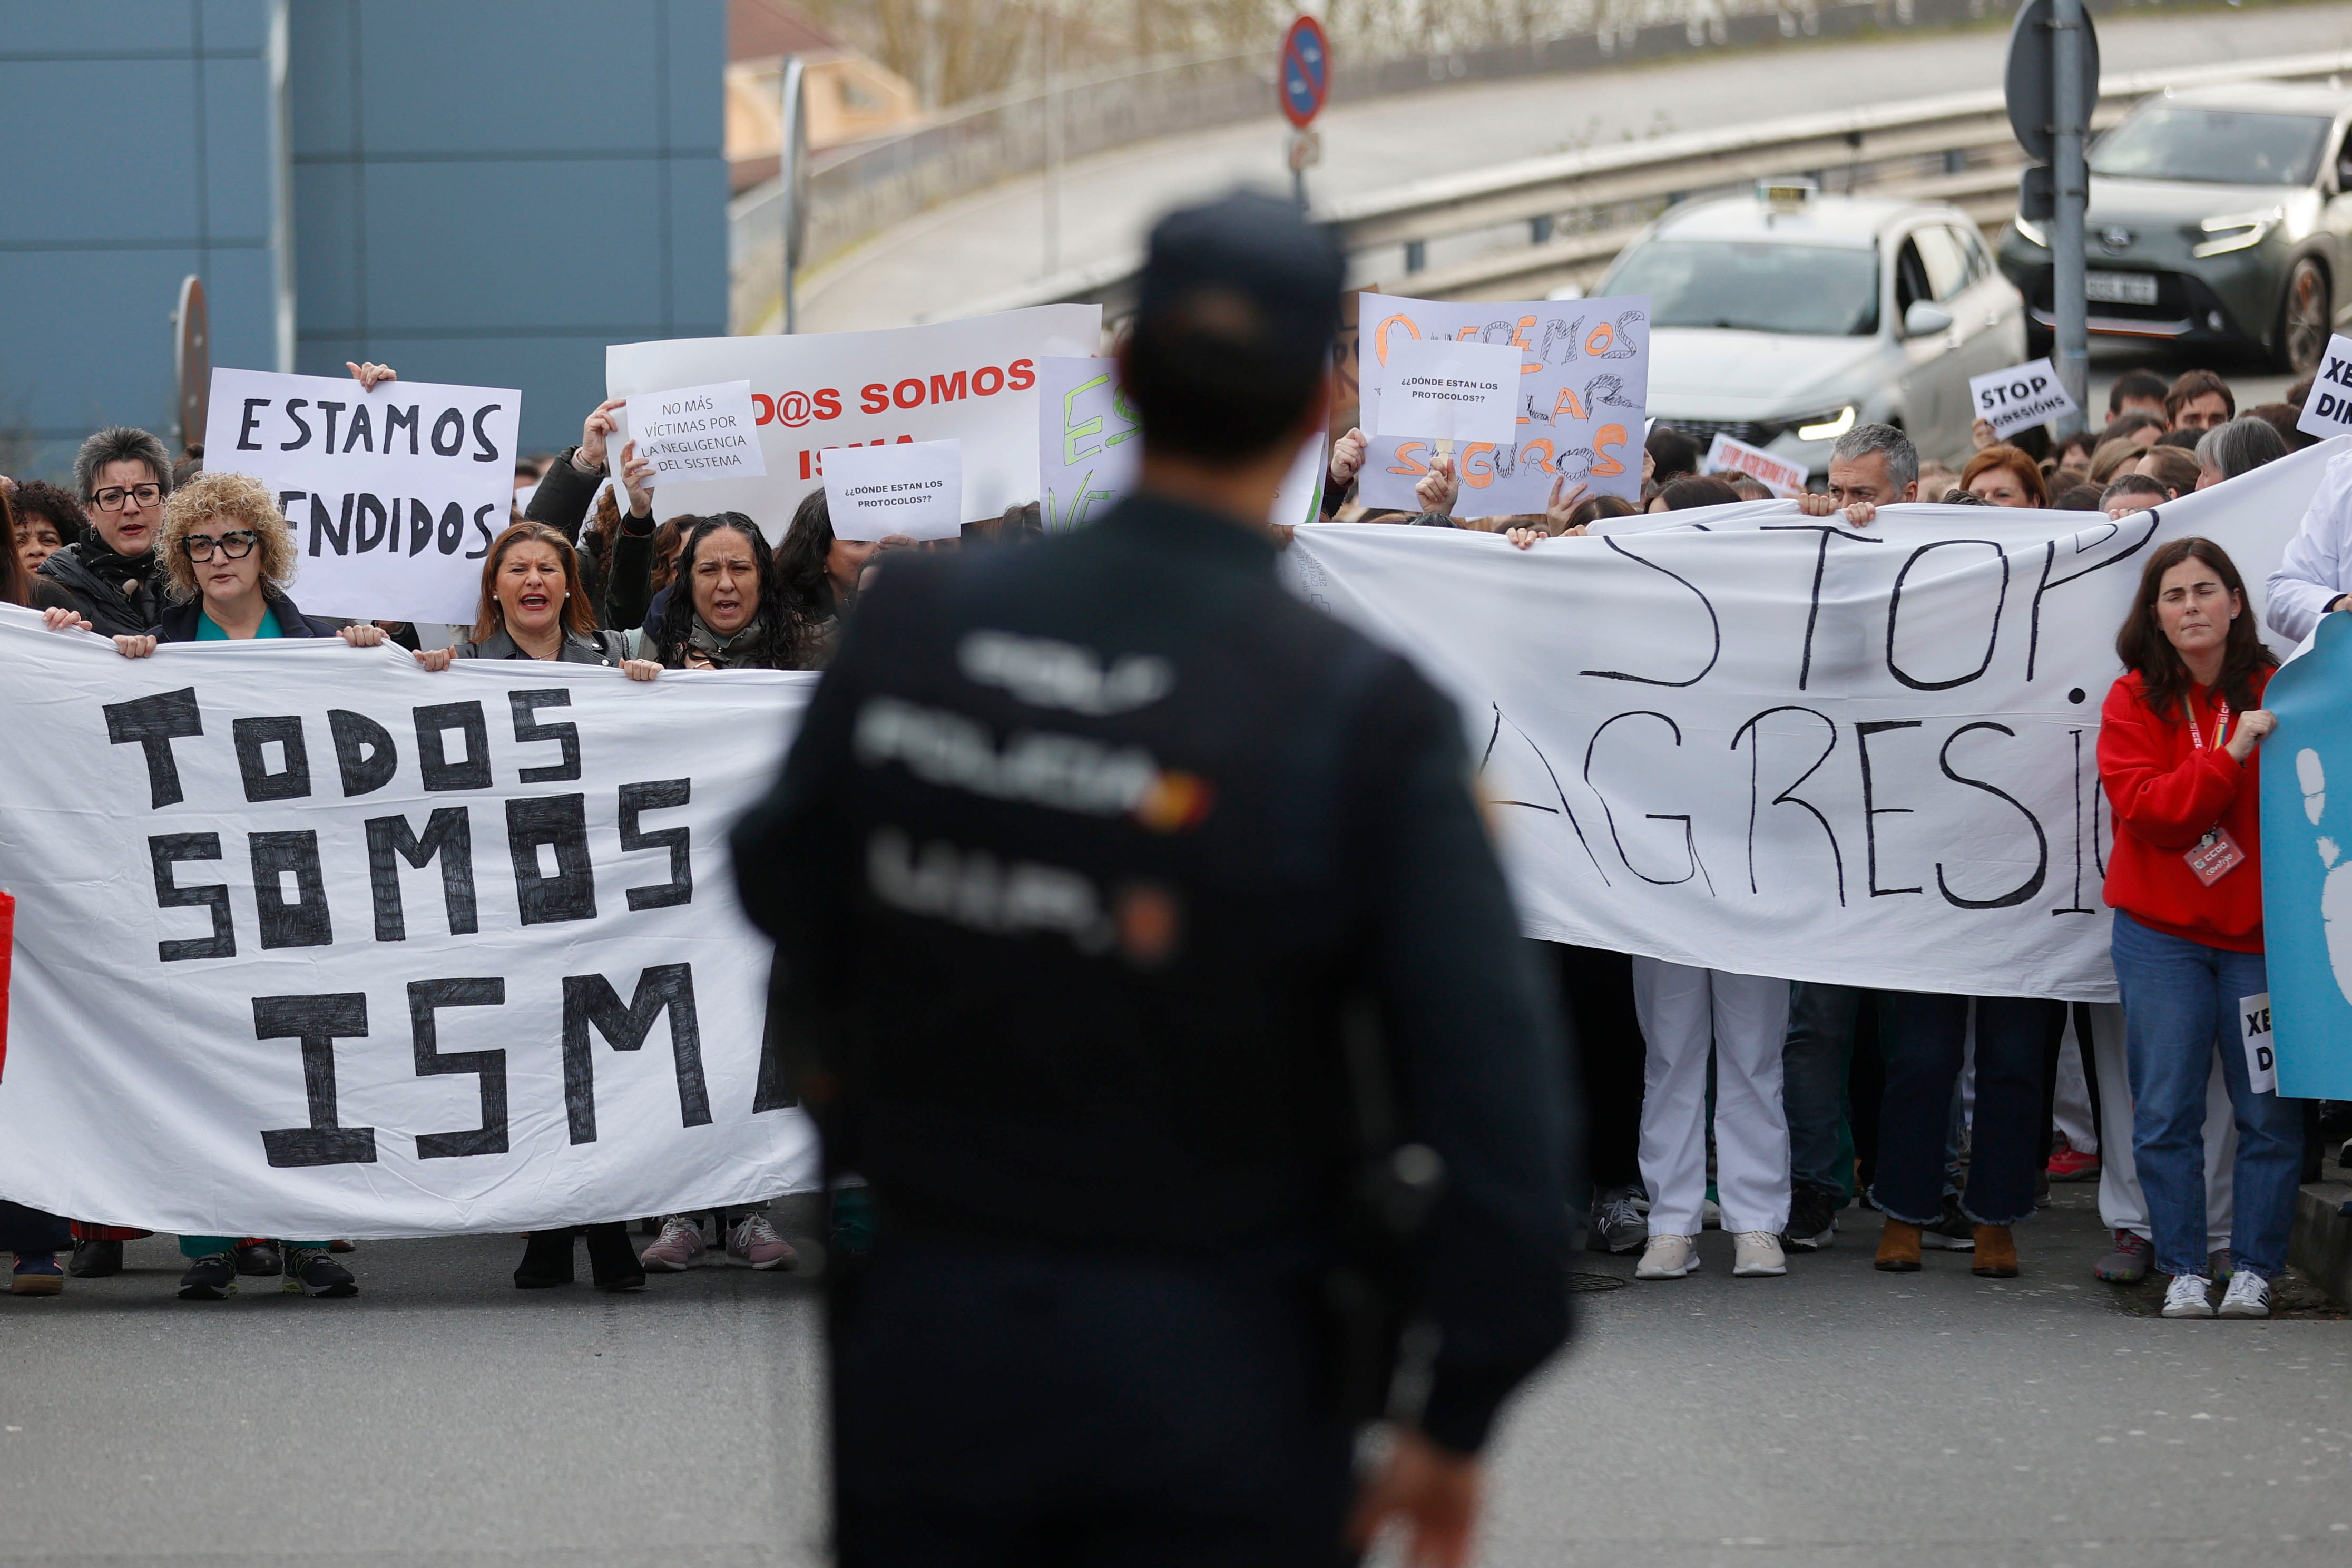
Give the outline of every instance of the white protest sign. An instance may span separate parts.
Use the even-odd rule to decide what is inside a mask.
[[[2337,334],[2332,337],[2325,354],[2325,362],[2305,398],[2297,425],[2298,430],[2323,438],[2352,432],[2352,337]]]
[[[1969,387],[1975,416],[1989,422],[1997,437],[2006,439],[2009,436],[2078,410],[2050,360],[2046,357],[1969,379]]]
[[[1117,362],[1109,358],[1050,356],[1038,360],[1040,500],[1042,523],[1047,532],[1067,531],[1101,517],[1132,489],[1141,454],[1139,417],[1126,403],[1117,381]]]
[[[1039,499],[1037,373],[1041,358],[1094,354],[1100,333],[1099,306],[1050,305],[962,320],[877,331],[686,339],[614,345],[606,350],[607,395],[622,396],[733,379],[748,379],[766,475],[759,479],[713,479],[690,493],[692,511],[740,510],[757,521],[771,540],[781,542],[800,500],[824,484],[820,454],[831,448],[955,438],[961,443],[963,505],[978,519]],[[686,509],[659,505],[657,517]]]
[[[1286,469],[1269,510],[1269,522],[1276,525],[1313,523],[1318,521],[1328,467],[1329,438],[1328,429],[1319,431],[1301,446]]]
[[[961,458],[958,441],[943,440],[827,450],[825,486],[830,523],[836,537],[855,541],[877,541],[896,535],[919,541],[960,538],[961,524]]]
[[[2250,1085],[2255,1092],[2277,1092],[2275,1042],[2270,993],[2266,992],[2242,998],[2237,1007]]]
[[[504,389],[390,381],[363,391],[354,380],[222,368],[213,372],[205,438],[206,469],[249,474],[269,486],[292,528],[300,561],[298,600],[307,613],[320,616],[470,624],[478,607],[480,564],[493,538],[509,524],[520,393]]]
[[[364,1237],[515,1231],[751,1202],[817,1184],[817,1141],[765,1036],[771,945],[740,912],[728,829],[771,785],[816,675],[740,670],[637,684],[598,666],[465,659],[435,675],[394,652],[307,640],[176,645],[131,661],[95,637],[46,633],[28,612],[0,608],[0,658],[16,676],[2,693],[0,881],[18,898],[8,1051],[0,1080],[0,1193],[53,1212],[183,1234]]]
[[[1363,400],[1379,423],[1376,435],[1395,437],[1418,437],[1457,443],[1485,442],[1496,447],[1517,445],[1517,395],[1524,355],[1515,343],[1403,339],[1389,343],[1384,363],[1373,361],[1378,392]]]
[[[1774,456],[1769,452],[1719,433],[1714,435],[1702,466],[1702,473],[1738,473],[1750,476],[1781,494],[1793,495],[1804,490],[1809,475],[1804,466]]]
[[[1412,341],[1442,339],[1515,345],[1522,354],[1512,443],[1466,442],[1454,453],[1461,484],[1454,516],[1476,517],[1543,512],[1556,479],[1587,484],[1589,494],[1639,498],[1642,448],[1633,434],[1644,419],[1650,342],[1647,296],[1497,303],[1436,302],[1366,292],[1360,297],[1362,427],[1381,430],[1385,418],[1379,384],[1392,348]],[[1438,452],[1425,437],[1372,437],[1357,496],[1366,507],[1417,511],[1413,488]]]
[[[1486,532],[1342,524],[1299,531],[1283,559],[1294,588],[1412,659],[1456,701],[1528,935],[1751,974],[1925,992],[2114,1000],[2104,879],[2114,829],[2097,775],[2099,707],[2120,669],[2113,648],[2153,546],[2190,533],[2216,538],[2240,565],[2260,625],[2262,590],[2337,447],[2312,448],[2138,517],[1916,505],[1881,508],[1868,530],[1767,500],[1625,521],[1625,531],[1546,541],[1525,552]]]
[[[625,405],[625,435],[635,441],[638,455],[655,464],[654,486],[765,476],[765,461],[754,434],[756,423],[749,381],[740,380],[630,396]]]

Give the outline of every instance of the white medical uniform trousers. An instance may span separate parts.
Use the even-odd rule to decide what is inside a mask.
[[[1646,1045],[1645,1093],[1641,1120],[1639,1164],[1653,1204],[1648,1220],[1650,1235],[1698,1235],[1706,1184],[1706,1089],[1711,1046],[1716,1062],[1715,1132],[1718,1201],[1726,1231],[1782,1233],[1788,1223],[1790,1200],[1790,1148],[1782,1097],[1782,1059],[1790,1006],[1790,982],[1634,957],[1631,969],[1638,1016]]]

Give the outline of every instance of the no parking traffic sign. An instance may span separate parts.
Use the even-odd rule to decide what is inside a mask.
[[[1278,75],[1283,111],[1294,127],[1304,129],[1326,103],[1328,93],[1328,43],[1318,20],[1303,16],[1296,19],[1286,34],[1280,51]]]

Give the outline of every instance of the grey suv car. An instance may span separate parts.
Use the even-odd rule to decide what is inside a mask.
[[[2089,324],[2093,334],[2177,341],[2192,348],[2259,351],[2292,374],[2315,371],[2336,322],[2352,299],[2352,90],[2267,82],[2168,91],[2140,103],[2093,147],[2086,237]],[[2000,236],[2000,265],[2029,301],[2029,355],[2047,353],[2053,327],[2053,260],[2042,227],[2020,217]]]

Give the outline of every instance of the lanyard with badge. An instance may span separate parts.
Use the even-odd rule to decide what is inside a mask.
[[[2193,847],[2183,854],[2183,859],[2203,886],[2210,887],[2248,858],[2245,852],[2219,822]],[[2217,699],[2213,706],[2217,730],[2213,748],[2218,751],[2224,746],[2231,713],[2226,700]],[[2204,750],[2203,737],[2189,699],[2184,694],[2183,709],[2191,734],[2193,749]]]

